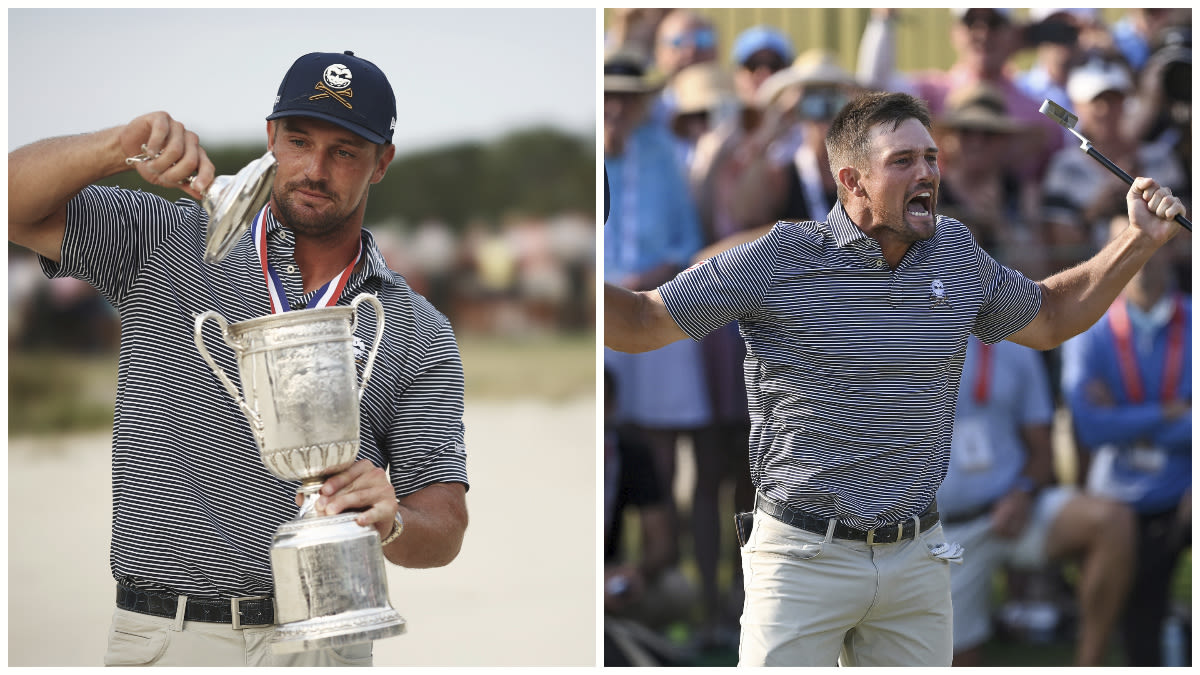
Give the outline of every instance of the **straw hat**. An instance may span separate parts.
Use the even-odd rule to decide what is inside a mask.
[[[606,56],[604,63],[604,93],[649,93],[661,89],[665,83],[664,77],[646,66],[646,60],[642,54],[628,48],[621,48]]]
[[[853,75],[838,64],[835,54],[829,50],[814,48],[802,53],[791,66],[776,73],[765,79],[756,94],[756,104],[764,108],[774,102],[784,90],[792,86],[817,84],[850,87],[857,87],[858,83]]]
[[[938,122],[938,126],[948,129],[961,130],[972,130],[999,133],[1013,133],[1022,129],[1023,125],[1008,114],[1003,93],[993,85],[982,82],[962,87],[951,92],[947,100],[946,112]]]
[[[676,101],[676,114],[680,115],[708,111],[735,96],[731,74],[727,70],[713,61],[690,65],[680,70],[673,80],[672,87]]]

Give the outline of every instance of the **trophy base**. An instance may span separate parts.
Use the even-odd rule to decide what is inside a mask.
[[[328,648],[376,640],[399,635],[406,633],[406,621],[395,610],[385,608],[350,612],[298,621],[277,626],[271,641],[272,651],[280,654]]]

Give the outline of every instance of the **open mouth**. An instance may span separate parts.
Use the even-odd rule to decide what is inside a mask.
[[[906,210],[910,215],[917,217],[927,217],[931,215],[932,209],[932,192],[926,191],[915,194],[907,203]]]

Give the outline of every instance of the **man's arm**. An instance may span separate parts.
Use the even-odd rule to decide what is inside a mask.
[[[642,292],[631,291],[605,282],[604,289],[604,342],[606,346],[618,351],[634,353],[651,351],[676,341],[689,337],[679,326],[668,312],[658,290]]]
[[[141,154],[143,144],[157,157],[135,165],[139,174],[153,184],[178,187],[197,200],[212,181],[215,170],[195,135],[163,111],[140,116],[125,126],[86,134],[48,139],[25,146],[9,153],[9,190],[8,231],[11,242],[30,249],[54,261],[59,261],[66,221],[66,205],[80,190],[96,181],[129,169],[124,159]],[[191,185],[180,183],[192,175],[197,176]]]
[[[1184,213],[1182,202],[1167,188],[1159,186],[1153,179],[1140,177],[1135,180],[1126,196],[1131,225],[1091,259],[1040,282],[1043,295],[1041,308],[1030,323],[1006,339],[1025,346],[1042,350],[1051,349],[1088,328],[1102,316],[1133,276],[1153,254],[1179,231],[1180,226],[1173,221],[1175,215]]]
[[[364,459],[358,461],[346,470],[326,479],[317,506],[317,512],[332,515],[347,511],[361,510],[355,521],[360,525],[375,527],[382,541],[392,532],[395,516],[398,510],[404,523],[403,533],[383,550],[387,559],[397,565],[413,568],[443,567],[456,557],[461,547],[468,520],[465,498],[466,488],[462,483],[434,483],[397,500],[394,489],[385,470]]]

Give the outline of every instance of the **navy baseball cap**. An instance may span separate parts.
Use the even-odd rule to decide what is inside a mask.
[[[311,53],[298,58],[288,71],[279,87],[272,112],[266,119],[272,120],[290,116],[303,116],[316,118],[336,124],[374,143],[391,143],[396,122],[397,109],[394,93],[386,77],[380,69],[371,62],[354,55],[352,51],[341,53]]]

